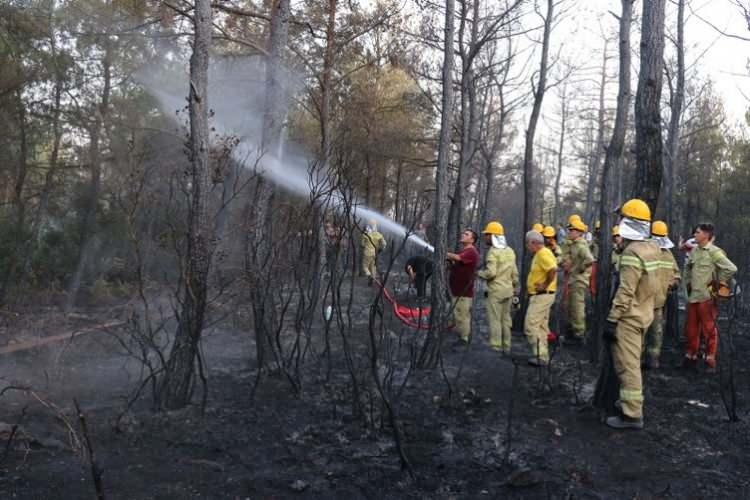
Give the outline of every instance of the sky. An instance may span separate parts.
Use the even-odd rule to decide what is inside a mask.
[[[750,31],[734,0],[687,0],[685,34],[687,65],[695,64],[701,74],[710,76],[714,82],[716,92],[723,96],[728,117],[735,122],[742,121],[746,110],[750,107],[750,71],[747,66],[750,55],[750,42],[723,36],[710,26],[707,21],[725,33],[730,33],[750,39]],[[616,30],[618,21],[608,12],[620,13],[620,0],[577,0],[575,10],[569,11],[566,18],[560,25],[556,34],[566,46],[566,51],[576,51],[579,60],[590,58],[592,47],[602,47],[600,25],[611,31]],[[667,0],[667,29],[674,25],[676,18],[676,6],[673,0]],[[635,2],[634,13],[640,21],[643,3],[639,0]],[[633,47],[637,47],[640,35],[634,28],[631,43]],[[612,70],[616,69],[617,61],[612,60]],[[672,49],[668,40],[666,50]],[[616,44],[611,48],[616,55]],[[634,58],[634,65],[638,65],[638,60]],[[749,6],[750,0],[744,0]]]

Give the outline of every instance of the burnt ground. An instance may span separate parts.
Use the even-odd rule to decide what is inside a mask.
[[[517,385],[513,386],[514,361],[488,350],[482,314],[479,334],[469,349],[445,345],[443,367],[454,388],[450,396],[441,369],[411,372],[397,409],[414,478],[402,470],[390,428],[373,389],[362,394],[364,415],[353,414],[348,376],[338,339],[334,339],[332,375],[326,380],[326,359],[317,345],[303,366],[302,391],[296,396],[285,377],[273,373],[263,378],[254,401],[249,400],[256,374],[252,335],[226,320],[208,328],[203,346],[209,381],[205,412],[201,411],[199,390],[193,406],[176,412],[153,413],[145,396],[125,412],[125,401],[139,380],[139,364],[124,354],[114,336],[123,333],[116,327],[35,348],[0,355],[0,375],[4,385],[31,387],[31,391],[7,390],[2,396],[0,459],[0,498],[94,498],[90,467],[74,445],[82,436],[72,401],[76,398],[85,415],[107,499],[199,498],[641,498],[750,498],[750,373],[743,356],[750,351],[750,339],[737,322],[732,327],[737,355],[736,378],[740,422],[730,424],[719,392],[720,376],[678,370],[681,347],[677,339],[667,338],[661,371],[645,372],[646,431],[613,431],[600,424],[599,415],[587,405],[598,373],[582,349],[561,349],[546,380],[524,362],[517,363]],[[104,305],[87,307],[84,315],[65,317],[50,306],[3,316],[4,334],[9,344],[123,319],[127,308]],[[357,353],[364,354],[368,346],[367,306],[373,294],[360,283],[356,292],[355,327],[349,339]],[[405,346],[418,334],[390,323],[389,337]],[[526,352],[525,338],[515,336],[513,357],[522,361]],[[354,357],[357,368],[367,374],[367,359]],[[8,446],[12,425],[21,423]],[[507,433],[512,398],[511,432]]]

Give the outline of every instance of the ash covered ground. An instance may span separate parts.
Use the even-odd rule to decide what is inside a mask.
[[[1,354],[0,371],[5,389],[0,413],[3,441],[0,484],[0,498],[93,498],[95,488],[73,399],[80,402],[106,498],[127,499],[194,498],[544,498],[750,498],[750,439],[749,416],[750,376],[746,362],[735,363],[738,422],[730,423],[719,389],[726,386],[727,372],[712,376],[677,369],[682,351],[679,338],[667,337],[661,370],[645,372],[646,431],[613,431],[600,424],[598,413],[588,405],[598,373],[583,347],[558,350],[548,374],[524,364],[527,349],[524,336],[514,336],[514,358],[503,358],[488,348],[482,306],[477,308],[478,333],[468,348],[452,346],[452,338],[445,341],[442,368],[409,371],[406,361],[392,374],[397,386],[407,377],[395,409],[413,476],[402,468],[388,415],[368,374],[369,314],[375,291],[357,281],[352,308],[351,365],[342,354],[342,337],[331,336],[330,369],[319,329],[313,332],[310,348],[300,369],[300,390],[296,393],[283,373],[265,373],[252,400],[251,395],[257,377],[254,338],[241,314],[229,318],[216,311],[202,343],[208,386],[204,407],[201,386],[196,387],[195,404],[177,412],[153,412],[147,390],[130,406],[127,401],[143,378],[142,365],[123,350],[121,340],[127,337],[128,304],[94,304],[72,316],[61,315],[54,306],[19,312],[2,318],[8,347],[72,331],[88,332],[67,340]],[[383,309],[390,344],[406,357],[418,334],[392,319],[386,303]],[[742,360],[750,347],[743,321],[723,322],[723,333],[731,327],[737,359]],[[351,366],[361,380],[358,407],[352,404]],[[104,324],[112,325],[103,330],[86,330]]]

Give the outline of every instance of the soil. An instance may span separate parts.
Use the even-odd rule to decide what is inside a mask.
[[[642,498],[750,498],[750,369],[740,360],[734,366],[739,422],[730,423],[718,389],[727,376],[727,365],[720,376],[678,369],[682,348],[678,338],[666,338],[661,370],[645,371],[645,431],[614,431],[601,424],[599,414],[588,405],[598,372],[583,348],[559,348],[548,374],[525,364],[528,352],[524,336],[514,336],[513,357],[502,357],[488,348],[482,307],[476,309],[477,334],[469,347],[453,346],[451,337],[444,344],[442,369],[407,371],[408,362],[400,362],[394,374],[397,383],[409,377],[395,408],[412,474],[403,469],[386,413],[369,378],[367,309],[375,293],[358,279],[351,342],[355,369],[363,382],[360,415],[353,409],[350,378],[339,335],[333,335],[330,376],[319,329],[314,332],[311,349],[301,367],[301,390],[296,394],[285,376],[265,371],[253,400],[251,394],[257,376],[253,335],[235,321],[218,321],[206,330],[203,347],[209,386],[204,409],[199,386],[192,406],[173,412],[152,412],[147,394],[127,409],[127,399],[142,378],[141,365],[122,351],[115,335],[125,335],[123,326],[0,355],[0,376],[6,389],[0,409],[0,471],[0,498],[47,499],[96,498],[90,465],[76,441],[84,438],[72,400],[81,405],[106,499],[387,498]],[[90,305],[77,316],[64,316],[51,306],[3,316],[4,336],[17,343],[126,319],[127,307]],[[405,354],[421,333],[401,326],[385,307],[386,337]],[[721,332],[731,331],[738,358],[742,359],[750,346],[743,323],[724,321]]]

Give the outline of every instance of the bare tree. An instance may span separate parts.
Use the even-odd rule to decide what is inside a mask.
[[[661,185],[663,154],[661,117],[660,113],[663,69],[665,6],[665,0],[643,1],[641,44],[641,58],[635,109],[636,133],[635,141],[637,169],[635,187],[633,195],[644,200],[655,210]]]
[[[179,408],[188,404],[190,400],[195,361],[198,353],[198,346],[203,328],[208,294],[208,278],[212,257],[213,238],[212,223],[209,217],[209,198],[211,186],[211,178],[209,166],[208,79],[209,54],[212,31],[212,13],[210,0],[196,0],[193,19],[194,27],[193,52],[190,61],[189,115],[190,119],[190,188],[184,268],[177,332],[167,365],[164,381],[163,404],[165,408]]]
[[[535,216],[534,209],[534,187],[533,183],[534,175],[534,139],[544,96],[547,89],[547,79],[550,41],[553,24],[555,0],[547,0],[546,16],[538,12],[544,23],[542,39],[542,47],[540,64],[536,83],[533,87],[533,105],[525,137],[525,144],[523,164],[523,179],[524,201],[523,228],[529,228]],[[525,246],[522,251],[522,276],[526,276],[528,272],[527,251]]]
[[[437,362],[442,338],[441,328],[445,309],[444,288],[446,281],[445,263],[446,255],[446,236],[442,222],[446,219],[447,205],[447,176],[450,159],[452,120],[454,94],[452,77],[454,60],[455,10],[455,0],[445,0],[445,34],[443,55],[441,125],[439,139],[437,167],[435,175],[434,228],[434,252],[433,259],[434,271],[431,287],[432,302],[430,320],[430,329],[419,359],[419,365],[423,367],[435,366]]]
[[[611,201],[613,197],[613,187],[612,178],[613,170],[621,167],[625,143],[626,128],[630,106],[631,90],[630,78],[631,74],[631,58],[630,35],[634,0],[621,0],[622,9],[619,19],[619,77],[616,115],[611,139],[606,151],[600,186],[601,194],[599,217],[606,236],[601,238],[599,261],[600,272],[597,273],[597,293],[595,321],[595,348],[591,350],[595,357],[599,354],[598,350],[609,310],[612,284],[611,265],[611,240],[608,236],[608,228],[612,227],[613,219]],[[594,404],[603,409],[612,410],[617,396],[617,379],[608,352],[597,385]]]
[[[677,25],[677,31],[675,43],[675,47],[677,58],[677,64],[674,77],[674,86],[671,78],[667,79],[669,87],[670,120],[668,129],[667,150],[665,165],[665,197],[666,219],[670,229],[674,223],[674,191],[676,172],[676,164],[679,153],[680,141],[680,126],[682,115],[685,92],[685,62],[684,29],[685,0],[678,0]]]

